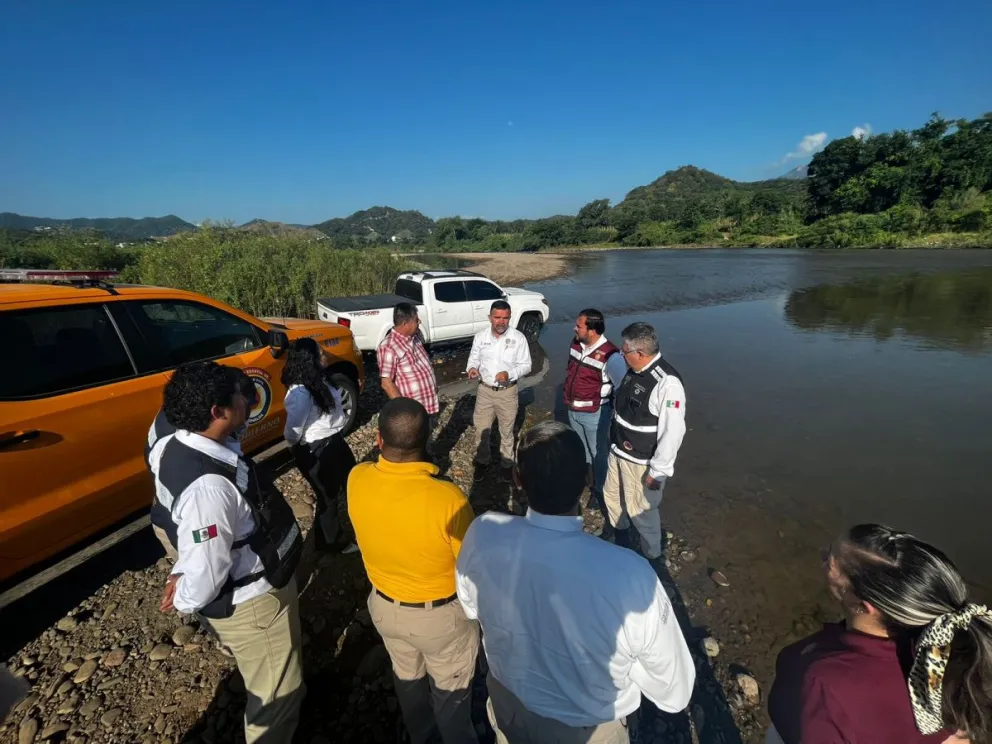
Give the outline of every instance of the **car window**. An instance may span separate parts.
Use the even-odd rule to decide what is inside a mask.
[[[0,336],[3,340],[7,361],[0,366],[0,399],[15,399],[56,395],[72,390],[134,377],[135,371],[126,349],[103,304],[92,304],[29,310],[0,311]]]
[[[255,328],[252,324],[212,306],[187,301],[133,301],[127,303],[129,311],[149,347],[158,351],[158,368],[168,368],[189,362],[220,358],[259,348],[263,345]]]
[[[468,300],[471,301],[492,301],[502,299],[503,295],[502,291],[494,284],[490,282],[482,280],[471,280],[465,282]]]
[[[423,295],[421,283],[406,279],[398,279],[395,288],[395,294],[405,298],[417,304],[423,304]]]
[[[454,303],[466,301],[464,282],[460,281],[450,281],[446,282],[438,282],[434,284],[434,296],[437,301],[445,303]]]

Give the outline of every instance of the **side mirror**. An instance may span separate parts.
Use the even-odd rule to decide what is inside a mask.
[[[274,358],[278,358],[284,354],[289,348],[290,344],[288,336],[285,332],[273,329],[269,331],[267,342],[270,348],[270,352]]]

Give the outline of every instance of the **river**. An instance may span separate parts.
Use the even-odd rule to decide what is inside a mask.
[[[664,356],[681,372],[686,384],[688,433],[664,498],[661,515],[666,526],[699,546],[698,571],[684,578],[701,596],[717,596],[706,570],[720,567],[733,584],[710,607],[701,606],[699,621],[735,635],[743,663],[768,684],[778,649],[838,614],[824,591],[818,551],[848,524],[879,520],[940,545],[955,561],[979,595],[988,598],[992,577],[987,538],[992,510],[992,251],[890,251],[838,252],[725,250],[643,250],[584,255],[567,278],[526,285],[547,295],[553,314],[540,339],[551,369],[535,389],[536,403],[563,416],[559,393],[575,316],[583,307],[594,306],[607,315],[607,335],[617,342],[625,324],[640,319],[656,326]]]

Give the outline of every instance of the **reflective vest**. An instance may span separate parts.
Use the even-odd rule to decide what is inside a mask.
[[[583,357],[584,348],[577,339],[573,339],[570,349],[570,353],[564,386],[564,396],[566,404],[572,411],[593,413],[609,401],[613,388],[606,366],[608,358],[620,351],[616,346],[604,338],[601,344]]]
[[[178,527],[171,514],[180,501],[185,490],[206,474],[220,475],[232,483],[250,508],[256,527],[251,535],[232,544],[232,551],[246,546],[258,556],[263,566],[263,570],[236,578],[229,576],[216,598],[198,612],[208,618],[227,618],[234,613],[233,594],[236,588],[247,586],[264,577],[276,589],[284,587],[293,576],[302,553],[303,543],[302,533],[291,509],[280,492],[273,487],[261,487],[254,466],[250,460],[239,458],[236,468],[182,443],[173,436],[164,443],[157,478],[173,498],[171,509],[156,498],[151,510],[151,523],[164,530],[173,546],[178,549]]]
[[[656,386],[661,384],[669,374],[682,381],[679,372],[660,356],[655,362],[639,372],[629,369],[616,391],[614,398],[614,414],[611,427],[612,450],[620,457],[641,464],[649,464],[657,445],[659,416],[650,411],[650,398]]]

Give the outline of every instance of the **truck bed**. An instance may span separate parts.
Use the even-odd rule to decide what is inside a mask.
[[[371,295],[348,297],[318,298],[317,302],[330,310],[345,312],[354,312],[377,309],[392,308],[397,304],[403,302],[410,303],[410,299],[394,294],[382,294],[380,295]]]

